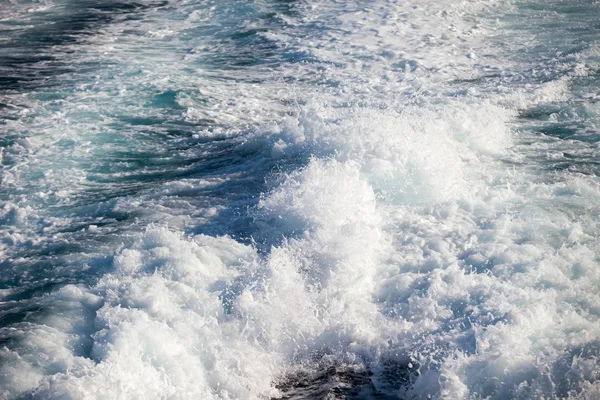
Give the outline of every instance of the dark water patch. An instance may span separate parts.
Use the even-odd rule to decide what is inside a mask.
[[[212,27],[198,27],[189,32],[191,33],[213,38],[206,51],[199,55],[198,61],[206,71],[216,71],[223,77],[223,72],[235,72],[251,68],[255,73],[257,69],[262,69],[268,73],[282,64],[290,62],[308,62],[317,60],[306,52],[300,51],[292,46],[283,46],[278,41],[270,39],[266,33],[284,30],[288,27],[285,17],[296,17],[301,14],[297,5],[302,3],[295,0],[288,0],[284,1],[268,1],[265,8],[259,11],[248,8],[246,12],[250,13],[249,17],[253,22],[252,26],[247,25],[247,20],[240,21],[237,17],[229,18],[225,16],[233,11],[225,9],[221,18],[226,21],[231,20],[232,22],[216,29]],[[236,75],[235,79],[248,82],[248,77]],[[245,6],[241,6],[234,12],[242,14]],[[262,82],[254,78],[256,83]]]
[[[112,256],[103,256],[84,254],[72,254],[68,257],[42,257],[22,258],[0,262],[0,290],[14,290],[14,292],[3,296],[1,300],[5,302],[14,301],[20,301],[42,296],[69,284],[93,286],[102,275],[109,271],[112,265]],[[0,323],[0,327],[7,326]]]
[[[555,137],[560,139],[565,140],[573,138],[577,135],[581,128],[580,126],[574,126],[568,123],[563,124],[554,124],[540,127],[534,130],[539,133],[549,136]]]
[[[0,310],[0,326],[6,326],[17,323],[26,322],[33,316],[31,315],[39,314],[44,308],[38,305],[33,304],[26,307],[18,307]],[[7,305],[12,306],[12,303]]]
[[[551,115],[560,112],[561,108],[558,104],[550,104],[546,105],[542,105],[534,107],[528,109],[524,109],[519,111],[517,117],[525,122],[528,120],[541,121],[547,121],[550,119]]]
[[[40,82],[62,74],[81,70],[82,66],[76,66],[63,61],[65,55],[74,52],[74,48],[68,48],[64,45],[76,44],[84,38],[95,34],[99,28],[112,22],[118,16],[129,14],[133,15],[145,10],[166,5],[164,1],[147,4],[132,2],[123,2],[87,0],[67,3],[61,6],[57,5],[46,11],[34,13],[29,21],[24,22],[21,29],[17,28],[1,32],[0,36],[4,36],[0,57],[0,90],[22,90],[28,88],[39,88]],[[0,24],[6,24],[10,21],[1,21]],[[51,84],[44,81],[44,85]]]
[[[390,360],[382,360],[381,365],[377,366],[377,374],[362,365],[353,365],[333,363],[328,363],[289,374],[276,383],[276,387],[283,393],[281,399],[291,400],[308,399],[375,399],[388,400],[402,398],[399,394],[403,389],[408,389],[411,383],[410,379],[417,373],[417,368],[413,364],[401,363]]]
[[[502,76],[500,73],[490,74],[472,78],[454,79],[449,82],[451,85],[474,84],[484,84],[495,81]],[[404,69],[404,66],[400,66],[400,68]]]
[[[116,151],[111,154],[99,165],[89,167],[87,178],[88,182],[111,184],[111,188],[134,184],[140,189],[147,186],[146,184],[157,185],[182,178],[207,177],[225,172],[234,172],[239,164],[245,160],[235,151],[236,143],[226,142],[218,142],[216,143],[205,143],[182,150],[184,152],[177,155],[176,150],[169,149],[163,153],[141,152],[135,153],[124,151]]]
[[[287,377],[275,386],[283,393],[282,399],[290,400],[303,399],[333,399],[366,398],[367,393],[374,395],[376,392],[370,378],[372,374],[363,368],[354,366],[331,366],[325,369],[310,371],[303,371]]]

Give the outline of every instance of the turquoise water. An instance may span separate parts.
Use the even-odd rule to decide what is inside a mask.
[[[596,398],[600,397],[600,242],[598,219],[600,212],[599,135],[600,7],[593,1],[297,1],[118,1],[16,0],[0,5],[0,398],[203,399],[338,398],[467,399]]]

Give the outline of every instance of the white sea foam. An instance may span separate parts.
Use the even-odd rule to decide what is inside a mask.
[[[82,236],[108,235],[95,251],[99,258],[110,258],[108,271],[90,285],[68,285],[19,299],[26,286],[1,291],[0,316],[28,315],[1,328],[0,397],[14,398],[30,393],[35,398],[160,398],[247,399],[277,397],[286,375],[313,370],[324,364],[358,366],[371,372],[374,390],[403,398],[595,398],[600,393],[598,359],[600,350],[599,239],[600,186],[596,175],[544,169],[543,157],[567,158],[563,153],[596,154],[591,146],[537,137],[514,128],[518,110],[569,98],[571,79],[590,69],[576,66],[567,77],[542,82],[505,78],[486,83],[486,75],[519,66],[519,60],[504,59],[510,48],[495,49],[491,37],[506,25],[488,17],[500,2],[443,2],[303,3],[276,18],[282,29],[263,29],[260,20],[226,5],[179,2],[134,19],[120,18],[83,43],[60,45],[78,50],[83,61],[112,65],[87,78],[65,74],[79,84],[61,100],[26,99],[15,106],[21,115],[6,121],[7,130],[20,136],[2,150],[2,182],[10,193],[0,209],[2,258],[14,262],[10,276],[26,281],[27,249],[47,249],[42,260],[53,259],[52,246],[81,238],[65,228],[81,223]],[[232,50],[231,41],[214,39],[221,31],[241,27],[264,39],[279,53],[290,48],[311,62],[258,63],[249,76],[239,76],[241,67],[218,63],[220,55]],[[50,286],[61,272],[93,268],[76,256],[43,275]],[[215,234],[211,223],[230,229],[243,218],[251,220],[249,237]],[[181,129],[181,122],[203,125],[173,139],[166,127]],[[109,186],[109,197],[98,200],[85,191]],[[197,27],[205,27],[209,33],[188,39]],[[571,114],[556,115],[552,121],[572,121]],[[135,167],[151,153],[154,164]],[[251,10],[270,11],[263,3],[250,5]],[[97,166],[97,185],[87,174]],[[165,117],[164,103],[178,111]],[[164,180],[173,170],[187,175]],[[122,122],[135,116],[140,124]],[[48,212],[55,205],[68,211]],[[197,165],[208,165],[206,177]]]
[[[498,167],[488,148],[475,144],[473,155],[455,160],[470,180],[459,179],[453,184],[462,185],[453,197],[429,198],[425,204],[376,197],[373,187],[381,180],[362,160],[374,150],[363,145],[359,154],[341,151],[329,161],[313,160],[304,168],[282,179],[260,202],[255,212],[257,224],[266,224],[263,233],[287,238],[263,256],[229,238],[198,237],[187,239],[161,228],[151,228],[137,243],[115,256],[113,271],[91,291],[105,302],[96,315],[91,356],[98,364],[83,362],[70,364],[67,371],[39,379],[36,395],[44,399],[63,392],[74,398],[89,396],[204,398],[237,398],[276,394],[271,384],[288,368],[312,360],[316,352],[330,353],[341,362],[369,363],[375,371],[382,359],[405,354],[419,369],[411,387],[399,389],[405,395],[423,398],[429,395],[456,398],[478,395],[536,397],[559,390],[566,394],[571,387],[557,388],[552,382],[567,374],[574,388],[593,383],[597,336],[600,301],[593,288],[599,277],[593,261],[597,251],[596,222],[586,219],[573,226],[573,206],[561,211],[555,198],[576,196],[583,189],[587,200],[600,196],[593,183],[532,183]],[[468,130],[458,135],[452,129],[430,132],[445,138],[429,142],[429,152],[447,155],[449,143],[464,150]],[[387,135],[378,133],[392,128],[379,111],[371,114],[372,141],[387,141]],[[347,124],[348,146],[355,146],[367,124]],[[394,387],[382,370],[378,383],[383,391]],[[470,123],[486,126],[490,111]],[[509,151],[501,145],[492,154]],[[404,173],[391,176],[402,181]]]

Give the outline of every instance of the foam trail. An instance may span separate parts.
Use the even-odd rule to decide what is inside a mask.
[[[597,73],[600,60],[593,29],[595,5],[504,1],[442,2],[197,2],[184,0],[169,2],[13,2],[0,21],[0,39],[15,56],[0,62],[1,167],[0,258],[0,398],[243,399],[286,398],[530,399],[555,398],[594,399],[600,395],[599,208]]]

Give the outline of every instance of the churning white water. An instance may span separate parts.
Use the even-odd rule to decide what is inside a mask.
[[[240,399],[301,398],[502,399],[600,399],[600,133],[599,128],[600,6],[596,1],[487,0],[459,1],[291,1],[11,0],[0,7],[0,399]]]

